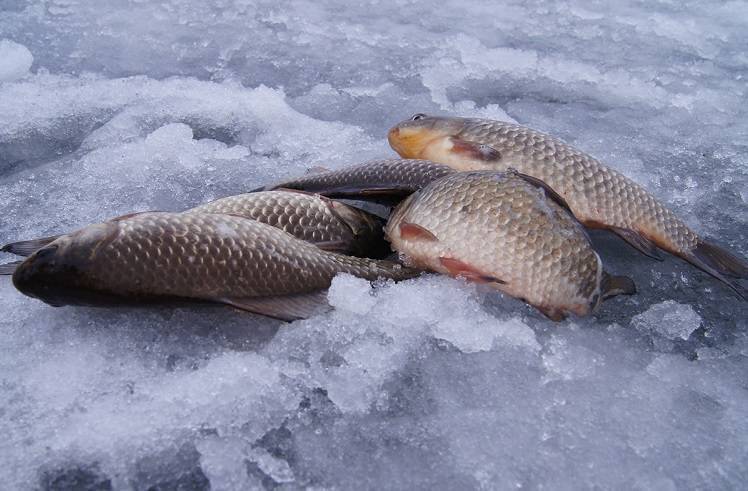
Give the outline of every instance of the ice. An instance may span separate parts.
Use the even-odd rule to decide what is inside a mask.
[[[701,325],[701,318],[690,305],[681,304],[672,300],[668,300],[657,304],[653,305],[646,311],[632,318],[632,323],[637,329],[659,335],[671,340],[679,338],[685,340]]]
[[[33,62],[33,56],[29,50],[24,46],[7,39],[0,39],[0,82],[11,82],[20,79],[27,75]]]
[[[748,393],[748,304],[710,277],[672,256],[658,263],[640,255],[611,234],[590,233],[608,271],[633,277],[639,290],[636,296],[608,300],[593,317],[553,323],[522,302],[462,281],[430,275],[399,283],[370,283],[344,274],[336,278],[328,294],[333,311],[288,325],[223,307],[94,309],[78,307],[53,308],[16,292],[8,278],[0,278],[0,480],[7,489],[374,489],[503,489],[507,488],[726,489],[743,487],[748,475]],[[744,257],[748,254],[748,141],[746,4],[738,1],[615,3],[516,1],[376,2],[370,5],[330,0],[311,2],[224,0],[191,1],[0,0],[0,238],[3,242],[55,234],[132,211],[175,211],[303,173],[317,165],[329,168],[394,155],[384,138],[389,127],[416,112],[487,117],[525,124],[568,140],[644,185],[697,230]],[[16,259],[0,252],[2,262]]]

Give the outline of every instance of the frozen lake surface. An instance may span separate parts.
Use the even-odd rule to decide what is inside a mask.
[[[748,477],[748,304],[711,278],[670,255],[661,264],[638,254],[614,236],[597,232],[592,236],[611,272],[633,276],[641,293],[607,302],[594,317],[554,324],[523,303],[455,280],[434,276],[374,286],[352,277],[337,277],[330,294],[333,313],[287,325],[224,308],[126,309],[53,308],[15,292],[8,277],[0,278],[0,479],[6,489],[244,489],[257,488],[624,489],[742,488]],[[746,258],[748,247],[748,4],[742,1],[650,2],[404,0],[393,2],[202,0],[0,0],[0,242],[50,235],[135,210],[181,210],[218,197],[240,193],[318,165],[333,168],[394,154],[384,138],[388,127],[416,112],[510,119],[563,138],[644,185],[696,229]]]

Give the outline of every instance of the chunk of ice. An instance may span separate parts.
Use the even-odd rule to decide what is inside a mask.
[[[11,82],[27,76],[33,62],[33,54],[24,46],[7,39],[0,39],[0,82]]]

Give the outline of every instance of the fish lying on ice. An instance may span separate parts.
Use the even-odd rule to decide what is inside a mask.
[[[316,193],[333,198],[351,198],[390,203],[397,202],[436,179],[455,172],[450,166],[425,160],[409,159],[386,159],[371,161],[337,170],[311,174],[274,185],[259,188],[257,191],[269,189],[293,189]]]
[[[302,240],[310,242],[325,250],[365,257],[382,257],[388,253],[389,249],[383,237],[383,220],[364,211],[324,197],[297,192],[285,191],[267,191],[269,192],[250,193],[222,198],[196,207],[184,213],[210,213],[229,214],[249,218],[268,224],[285,231]],[[11,243],[0,248],[1,251],[26,256],[55,240],[59,235]]]
[[[389,219],[385,232],[394,249],[402,254],[406,265],[461,277],[490,286],[533,305],[554,321],[562,320],[569,312],[583,316],[596,309],[603,299],[621,293],[635,293],[634,283],[628,278],[611,276],[606,273],[583,228],[565,206],[563,200],[537,180],[528,178],[516,172],[475,171],[452,174],[432,182],[400,204]]]
[[[178,300],[196,300],[223,303],[245,310],[287,320],[307,317],[325,304],[324,291],[337,273],[347,273],[370,280],[381,278],[399,280],[416,276],[418,272],[395,263],[348,256],[322,250],[279,229],[251,219],[229,215],[201,213],[180,214],[176,213],[144,212],[89,226],[70,234],[62,236],[36,251],[15,269],[12,282],[20,292],[53,305],[111,305]]]
[[[553,137],[519,125],[491,120],[430,116],[418,114],[392,128],[387,136],[391,145],[402,157],[412,159],[427,159],[447,164],[458,170],[505,170],[510,167],[543,181],[564,198],[577,218],[587,227],[610,229],[644,254],[660,259],[658,247],[682,258],[728,285],[745,299],[746,291],[730,278],[748,278],[748,262],[700,237],[652,195],[636,183],[583,152]]]

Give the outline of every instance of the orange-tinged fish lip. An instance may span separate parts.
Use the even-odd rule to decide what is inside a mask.
[[[410,127],[402,128],[398,125],[389,130],[388,139],[390,145],[401,157],[414,159],[423,158],[424,150],[433,142],[448,135],[440,132],[421,127],[417,128]]]

